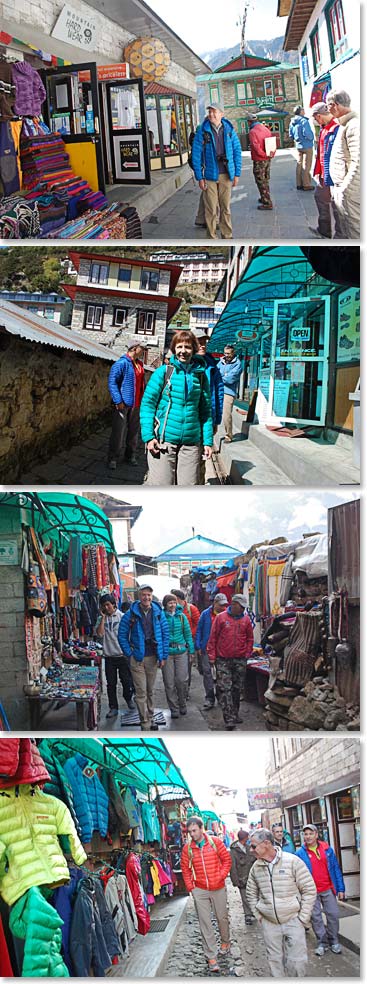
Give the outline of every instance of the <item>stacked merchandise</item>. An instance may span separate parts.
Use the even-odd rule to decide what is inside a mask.
[[[92,760],[79,753],[72,754],[61,740],[41,740],[37,743],[29,739],[3,739],[0,744],[0,789],[7,792],[0,799],[0,827],[3,858],[0,862],[0,895],[11,909],[3,908],[2,968],[7,968],[9,976],[46,976],[102,977],[111,972],[112,965],[124,964],[137,934],[145,936],[150,927],[149,907],[159,899],[169,898],[173,892],[173,877],[166,853],[160,845],[160,825],[155,807],[145,795],[119,781],[111,770],[96,768]],[[158,836],[154,843],[139,841],[138,835],[150,837],[153,833]],[[138,818],[143,827],[130,827]],[[126,846],[111,847],[115,841]]]

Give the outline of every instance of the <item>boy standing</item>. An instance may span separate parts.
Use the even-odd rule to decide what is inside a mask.
[[[113,595],[106,594],[102,596],[100,603],[101,614],[96,625],[96,635],[102,642],[105,661],[105,672],[107,684],[107,692],[109,703],[109,709],[106,718],[115,718],[118,714],[117,687],[118,676],[122,685],[123,695],[129,709],[135,709],[135,704],[133,699],[134,687],[127,657],[123,654],[118,641],[118,630],[123,613],[117,609],[116,601]]]

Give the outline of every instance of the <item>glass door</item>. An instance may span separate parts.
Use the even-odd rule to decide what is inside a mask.
[[[60,133],[70,160],[70,164],[75,174],[86,180],[94,191],[105,191],[105,184],[101,137],[100,114],[96,63],[88,63],[77,65],[70,65],[57,69],[48,69],[45,73],[46,97],[45,119],[53,133]]]
[[[146,119],[143,83],[141,79],[106,82],[106,89],[108,124],[109,132],[108,136],[114,183],[143,184],[151,184],[148,145],[148,128]]]
[[[324,426],[326,417],[328,377],[330,314],[330,296],[286,300],[275,300],[274,306],[273,336],[270,367],[269,403],[272,417],[279,420],[300,424],[314,424]]]

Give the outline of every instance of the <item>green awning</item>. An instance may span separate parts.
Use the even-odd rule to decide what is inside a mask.
[[[229,343],[234,344],[238,350],[254,346],[263,333],[271,328],[273,323],[273,303],[276,299],[319,296],[327,294],[335,289],[335,284],[317,274],[299,246],[283,246],[277,247],[259,246],[254,248],[250,260],[220,317],[216,324],[208,345],[208,350],[214,352],[222,352],[225,345]]]
[[[108,518],[100,507],[85,497],[73,493],[44,492],[40,493],[24,491],[4,493],[0,495],[0,506],[14,506],[21,510],[21,518],[23,522],[34,527],[37,532],[41,534],[43,538],[47,537],[56,542],[61,549],[65,549],[71,536],[75,533],[79,535],[83,544],[94,543],[101,543],[105,545],[107,550],[116,553],[113,538],[112,526]]]
[[[191,795],[189,787],[180,770],[175,764],[163,740],[156,738],[127,738],[123,739],[113,738],[72,738],[52,739],[48,737],[48,745],[53,747],[58,756],[64,759],[78,752],[84,756],[92,763],[100,767],[104,767],[113,773],[117,779],[135,787],[141,791],[148,793],[151,786],[175,786],[185,790]]]

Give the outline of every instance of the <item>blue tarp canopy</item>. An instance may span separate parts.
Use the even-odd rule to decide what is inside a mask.
[[[197,535],[187,540],[180,543],[165,551],[154,559],[158,562],[163,562],[184,560],[199,561],[214,561],[218,559],[225,561],[238,556],[243,552],[240,548],[235,548],[200,535]]]
[[[278,247],[260,246],[254,248],[250,259],[239,281],[215,326],[208,345],[208,350],[215,352],[222,352],[225,345],[229,343],[234,344],[238,350],[254,345],[264,332],[269,330],[273,323],[273,301],[279,299],[319,296],[330,293],[336,285],[317,274],[299,246],[282,246]]]

